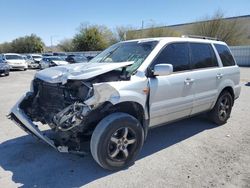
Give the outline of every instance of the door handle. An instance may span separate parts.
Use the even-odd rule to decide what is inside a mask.
[[[188,78],[186,78],[184,82],[186,85],[189,85],[193,83],[194,81],[194,79]]]
[[[221,79],[223,76],[223,74],[219,73],[216,75],[217,79]]]

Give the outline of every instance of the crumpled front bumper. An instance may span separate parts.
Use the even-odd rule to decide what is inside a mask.
[[[49,145],[60,152],[68,152],[68,151],[67,147],[63,146],[56,146],[54,142],[54,141],[49,138],[39,130],[37,125],[32,122],[31,120],[24,112],[20,107],[21,102],[28,97],[31,93],[29,91],[28,93],[19,99],[19,101],[15,104],[11,110],[10,114],[8,115],[9,119],[10,119],[13,121],[21,128],[26,132],[34,136],[40,140],[42,140]]]

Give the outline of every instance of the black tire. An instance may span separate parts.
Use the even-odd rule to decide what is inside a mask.
[[[209,116],[212,121],[216,124],[218,125],[222,125],[226,123],[230,116],[232,108],[233,102],[233,98],[231,94],[227,91],[223,91],[219,96],[215,105],[211,111],[209,112]]]
[[[6,75],[4,76],[9,76],[9,72],[4,74]]]
[[[91,153],[93,157],[98,164],[105,169],[112,170],[117,170],[122,169],[129,166],[134,163],[136,157],[140,151],[143,145],[144,141],[144,133],[141,125],[139,121],[135,118],[129,114],[123,113],[117,112],[119,113],[114,113],[109,115],[100,121],[94,131],[92,135],[90,145]],[[128,134],[125,136],[126,132]]]

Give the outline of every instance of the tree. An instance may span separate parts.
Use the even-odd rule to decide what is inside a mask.
[[[45,46],[41,38],[35,35],[36,34],[32,34],[29,36],[21,37],[16,39],[12,41],[11,46],[12,44],[12,51],[18,53],[39,53],[43,52],[44,46]]]
[[[12,52],[12,48],[11,43],[7,42],[0,44],[0,53],[5,53]]]
[[[174,37],[181,36],[179,35],[181,34],[176,31],[172,29],[165,27],[156,27],[153,25],[144,31],[142,36],[145,37]]]
[[[197,35],[212,37],[214,37],[224,41],[228,44],[231,45],[235,45],[240,43],[243,38],[244,34],[244,27],[239,23],[237,19],[230,20],[226,19],[224,19],[224,15],[221,11],[217,11],[212,17],[206,17],[202,20],[197,23],[194,24],[191,29],[190,34]]]
[[[31,34],[30,36],[20,37],[16,39],[9,43],[4,43],[0,45],[0,52],[3,53],[11,52],[18,53],[39,53],[43,52],[44,46],[45,46],[41,38],[35,35],[36,34]]]
[[[180,36],[181,34],[175,30],[171,29],[167,27],[157,27],[154,25],[152,25],[144,29],[142,29],[136,30],[131,28],[129,29],[125,29],[121,27],[123,29],[118,30],[118,36],[120,32],[121,37],[126,31],[126,39],[133,39],[142,38],[159,37],[173,37]]]
[[[74,47],[73,44],[72,39],[65,39],[59,42],[61,43],[58,44],[58,48],[62,51],[66,52],[70,52],[74,51]]]
[[[94,25],[88,26],[89,25],[83,26],[83,24],[80,28],[79,32],[74,36],[73,41],[73,45],[75,50],[78,51],[89,51],[102,50],[106,48],[115,42],[115,38],[113,34],[107,27],[103,26]]]

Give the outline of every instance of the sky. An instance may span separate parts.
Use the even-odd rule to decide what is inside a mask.
[[[9,42],[16,38],[34,33],[42,38],[46,45],[51,45],[51,39],[54,45],[64,39],[72,38],[76,33],[81,23],[86,24],[96,24],[105,25],[114,31],[117,26],[131,26],[136,28],[140,28],[143,20],[145,27],[151,25],[170,25],[191,22],[199,20],[207,16],[211,16],[218,10],[222,11],[226,17],[245,15],[250,15],[250,0],[177,0],[91,0],[8,0],[0,0],[0,43],[5,42]]]

